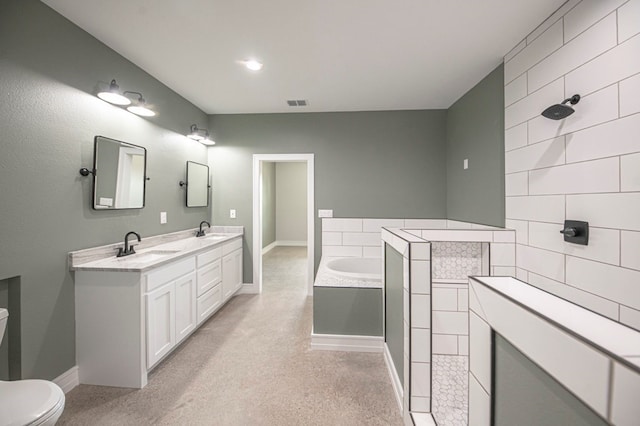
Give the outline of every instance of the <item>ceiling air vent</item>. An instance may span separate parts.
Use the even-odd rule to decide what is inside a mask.
[[[292,107],[305,106],[307,106],[307,100],[287,100],[287,104]]]

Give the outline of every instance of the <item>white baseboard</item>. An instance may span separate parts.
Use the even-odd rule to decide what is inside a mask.
[[[394,394],[396,398],[397,403],[401,413],[403,412],[403,402],[404,390],[389,351],[387,344],[383,342],[384,349],[383,353],[385,362],[394,390]]]
[[[296,241],[284,240],[280,240],[276,242],[278,246],[302,246],[306,247],[307,245],[307,241]]]
[[[61,388],[65,394],[72,390],[74,388],[79,385],[79,370],[78,366],[75,366],[70,369],[64,373],[52,380]]]
[[[363,336],[339,335],[319,334],[311,333],[311,350],[318,350],[344,351],[357,352],[382,352],[384,340],[382,336]]]
[[[241,287],[237,293],[238,294],[258,294],[259,292],[256,285],[255,287],[253,283],[243,283],[242,287]]]
[[[281,240],[277,240],[266,246],[262,249],[262,253],[263,255],[267,253],[273,249],[273,248],[281,246],[301,246],[306,247],[307,245],[307,241],[297,241]]]
[[[262,249],[262,253],[263,255],[267,253],[273,249],[274,248],[278,246],[278,241],[275,241],[266,246]]]

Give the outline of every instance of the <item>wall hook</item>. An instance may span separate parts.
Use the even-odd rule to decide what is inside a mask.
[[[87,168],[81,168],[79,171],[79,172],[81,175],[86,177],[87,176],[90,174],[93,174],[95,177],[95,169],[91,170]]]

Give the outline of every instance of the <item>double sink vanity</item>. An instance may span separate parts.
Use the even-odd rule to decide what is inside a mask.
[[[76,353],[80,383],[123,387],[142,388],[147,384],[147,373],[153,368],[231,298],[242,287],[242,227],[212,227],[209,234],[196,238],[194,229],[142,239],[135,247],[135,253],[121,257],[115,257],[122,243],[77,251],[69,254],[70,269],[75,273],[76,336]]]

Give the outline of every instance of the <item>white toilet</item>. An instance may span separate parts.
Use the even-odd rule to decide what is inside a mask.
[[[28,425],[47,426],[54,425],[64,410],[65,398],[64,392],[55,383],[44,380],[20,380],[16,381],[0,381],[0,426],[21,426]],[[4,335],[8,314],[7,310],[0,308],[0,343]]]

